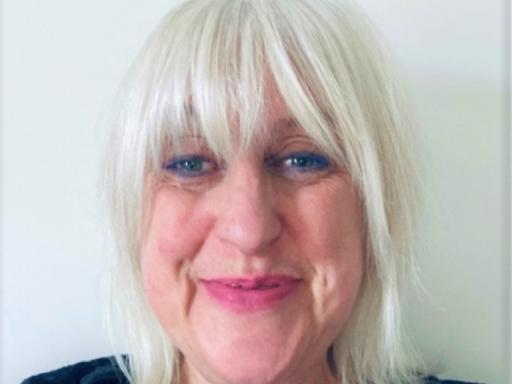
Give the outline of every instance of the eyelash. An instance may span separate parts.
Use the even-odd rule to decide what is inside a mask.
[[[274,172],[287,174],[288,172],[297,173],[314,173],[328,169],[331,165],[331,163],[327,157],[318,153],[303,151],[301,152],[295,152],[289,153],[283,156],[268,156],[265,160],[265,164]]]
[[[218,162],[210,160],[203,156],[199,155],[184,155],[182,156],[177,156],[171,159],[168,163],[164,165],[164,169],[173,173],[179,177],[188,178],[192,178],[204,176],[207,174],[214,172],[220,168]]]
[[[331,166],[331,161],[325,156],[315,152],[302,151],[289,153],[280,156],[272,155],[265,157],[264,162],[265,166],[274,174],[292,179],[298,179],[324,171],[328,170]],[[191,179],[205,177],[219,170],[223,167],[216,161],[200,155],[185,155],[174,157],[164,165],[164,170],[170,172],[176,176],[183,179]]]

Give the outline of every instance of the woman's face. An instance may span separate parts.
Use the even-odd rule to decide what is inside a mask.
[[[155,181],[141,261],[145,292],[160,323],[184,357],[183,370],[187,383],[280,383],[327,383],[333,380],[326,361],[327,350],[346,323],[356,300],[363,272],[363,221],[358,194],[346,169],[333,163],[293,121],[282,101],[274,92],[269,99],[265,117],[268,139],[221,162],[215,159],[200,137],[183,137],[169,154],[162,177]]]

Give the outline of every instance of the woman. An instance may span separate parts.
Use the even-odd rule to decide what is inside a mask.
[[[349,3],[331,0],[191,0],[172,10],[149,40],[127,81],[108,151],[106,179],[116,253],[112,266],[112,316],[122,325],[127,355],[84,363],[30,379],[25,382],[150,383],[259,383],[436,383],[437,378],[423,378],[401,335],[400,294],[413,270],[413,242],[418,202],[417,182],[410,151],[410,130],[385,52],[364,16]]]

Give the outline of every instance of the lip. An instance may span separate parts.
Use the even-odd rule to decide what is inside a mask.
[[[271,276],[247,277],[227,277],[208,279],[201,279],[200,281],[208,293],[218,304],[227,309],[236,312],[248,312],[259,311],[271,308],[293,293],[297,288],[301,280],[295,277],[286,275],[275,275]]]

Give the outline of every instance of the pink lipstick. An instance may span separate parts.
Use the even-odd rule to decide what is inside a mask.
[[[300,279],[284,275],[276,275],[272,276],[252,277],[247,278],[243,277],[231,277],[207,279],[200,280],[210,296],[219,304],[224,307],[235,312],[246,312],[263,310],[271,307],[281,300],[293,293],[300,282]]]

